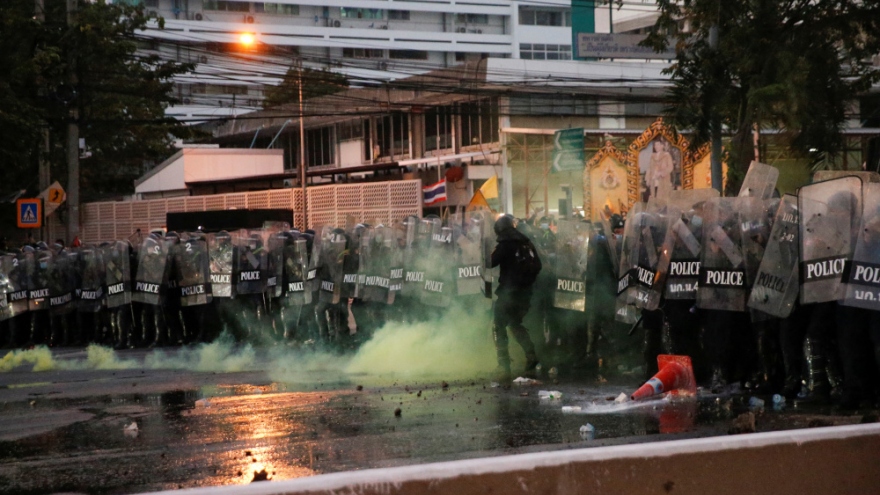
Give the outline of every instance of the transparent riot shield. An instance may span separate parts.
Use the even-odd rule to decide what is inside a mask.
[[[89,313],[99,312],[104,303],[105,295],[106,269],[102,250],[91,246],[87,246],[79,249],[76,271],[79,273],[79,285],[77,305],[80,312]]]
[[[865,183],[863,191],[864,204],[862,219],[852,261],[845,274],[846,285],[844,298],[842,304],[876,311],[880,310],[880,183]]]
[[[38,250],[30,253],[26,253],[26,259],[28,275],[28,303],[30,311],[37,311],[49,309],[49,294],[50,272],[53,256],[51,252],[47,250]]]
[[[556,259],[554,293],[553,305],[557,308],[566,309],[583,312],[586,306],[586,282],[590,244],[590,240],[593,233],[590,223],[570,220],[559,220],[556,235]]]
[[[299,307],[312,302],[312,291],[306,289],[306,280],[309,264],[308,242],[306,238],[299,236],[295,236],[286,243],[283,250],[283,285],[285,297],[284,301],[286,305]]]
[[[772,166],[755,161],[752,161],[741,186],[738,197],[751,197],[761,199],[769,199],[774,193],[779,174],[779,170]]]
[[[785,195],[777,208],[769,240],[751,287],[748,304],[748,308],[779,318],[787,318],[792,312],[799,291],[799,233],[797,197],[792,195]]]
[[[105,267],[106,305],[111,309],[130,304],[132,300],[131,265],[130,258],[132,251],[129,241],[118,241],[103,248],[103,258]]]
[[[220,231],[220,232],[209,235],[207,241],[208,245],[209,265],[209,269],[212,297],[231,298],[234,296],[234,284],[232,283],[234,254],[235,250],[232,236],[227,231]]]
[[[801,256],[800,289],[800,303],[807,304],[841,300],[845,294],[845,287],[842,280],[845,265],[851,258],[857,236],[862,207],[862,180],[857,177],[844,177],[842,178],[811,184],[800,189],[798,196],[798,206],[800,225],[800,250]]]
[[[667,239],[671,222],[681,216],[678,212],[670,213],[665,201],[650,203],[646,205],[639,204],[630,212],[630,216],[626,223],[622,244],[620,272],[618,290],[618,297],[621,304],[635,305],[637,308],[653,310],[658,307],[665,280],[665,272],[668,267],[668,257],[664,256],[664,246],[671,244]]]
[[[261,294],[265,291],[267,279],[267,251],[261,231],[253,231],[239,230],[235,238],[236,254],[234,258],[234,269],[233,278],[235,282],[235,290],[237,295]]]
[[[390,269],[389,280],[389,291],[388,304],[393,304],[403,288],[404,272],[404,250],[406,246],[406,231],[403,224],[396,224],[390,231],[389,236],[385,241],[389,254],[389,265]]]
[[[212,298],[211,293],[209,259],[207,241],[201,237],[190,237],[172,246],[171,251],[175,265],[176,284],[181,307],[204,305],[210,303]]]
[[[320,289],[320,281],[317,277],[319,271],[322,266],[323,259],[320,255],[323,249],[323,238],[319,236],[315,236],[310,233],[304,233],[300,236],[307,240],[307,249],[309,253],[308,262],[308,269],[305,274],[306,280],[306,291],[310,292],[312,300],[317,297],[317,293]]]
[[[420,269],[421,265],[421,259],[424,257],[426,250],[425,236],[421,230],[422,222],[418,217],[410,216],[404,221],[403,225],[405,230],[404,245],[402,252],[402,263],[404,274],[401,291],[402,295],[409,298],[414,298],[419,297],[424,278],[424,272]]]
[[[267,249],[267,259],[266,264],[267,268],[266,289],[266,295],[270,298],[277,298],[281,296],[283,292],[283,252],[286,241],[289,234],[286,232],[276,232],[269,235],[266,243]]]
[[[356,298],[360,297],[358,293],[358,289],[360,265],[360,256],[361,240],[362,234],[367,228],[361,224],[357,224],[352,229],[347,231],[347,246],[343,262],[343,277],[341,299]]]
[[[500,275],[500,267],[491,267],[491,256],[497,244],[497,238],[494,230],[495,216],[489,211],[481,210],[477,212],[482,218],[482,258],[483,264],[482,275],[484,286],[483,293],[487,298],[491,298],[493,293],[493,288]]]
[[[822,170],[814,173],[812,181],[813,183],[846,177],[859,177],[863,183],[880,182],[880,176],[877,172],[861,171],[833,170]]]
[[[604,212],[600,212],[600,219],[606,240],[605,244],[608,250],[608,254],[616,276],[620,276],[618,272],[620,267],[620,247],[618,244],[619,239],[614,233],[610,223],[610,219],[606,216]]]
[[[448,307],[455,292],[453,273],[454,265],[449,262],[454,259],[452,228],[441,226],[439,219],[431,219],[432,229],[430,248],[426,257],[425,274],[425,282],[423,286],[421,297],[424,304],[439,307]]]
[[[669,197],[669,205],[681,212],[680,218],[672,220],[670,242],[667,251],[669,258],[669,266],[666,277],[665,298],[683,300],[696,300],[703,241],[703,208],[705,201],[721,196],[718,191],[711,189],[688,190],[672,191]]]
[[[332,304],[338,304],[342,299],[342,289],[346,243],[346,238],[342,230],[333,230],[323,235],[321,255],[323,259],[318,274],[320,285],[319,297],[321,301]]]
[[[24,255],[20,253],[18,254],[8,254],[0,256],[0,281],[4,285],[5,303],[2,312],[7,317],[14,317],[27,312],[29,308],[28,303],[28,281],[27,266]]]
[[[138,261],[137,272],[132,291],[132,301],[153,305],[161,305],[164,301],[166,291],[165,282],[165,275],[168,256],[165,242],[156,234],[151,234],[145,237],[138,251]]]
[[[71,313],[76,309],[76,302],[74,296],[74,291],[76,286],[75,279],[75,274],[77,261],[77,257],[75,253],[65,250],[52,257],[49,273],[49,306],[53,315],[63,315]]]
[[[390,233],[382,225],[368,229],[361,237],[361,254],[359,274],[359,293],[361,298],[366,301],[387,303],[389,295],[390,275],[390,250],[386,242]]]
[[[748,285],[746,277],[745,262],[746,255],[743,248],[743,237],[748,233],[743,231],[743,226],[764,215],[764,203],[761,199],[749,197],[727,197],[709,199],[704,206],[704,216],[703,245],[700,272],[699,286],[697,292],[697,307],[703,309],[738,311],[746,311],[746,303],[748,295]]]
[[[479,215],[468,215],[464,216],[458,215],[452,218],[453,249],[456,263],[455,270],[456,294],[460,296],[480,294],[484,291],[484,285],[482,273],[483,264],[482,247],[482,236],[483,230],[482,219]]]

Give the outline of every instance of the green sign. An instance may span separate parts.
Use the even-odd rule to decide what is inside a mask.
[[[572,40],[573,54],[575,58],[577,57],[578,35],[581,33],[595,33],[596,0],[571,0],[571,14]]]
[[[584,128],[563,129],[554,133],[553,160],[552,168],[554,172],[577,170],[583,170],[585,164],[584,141]]]

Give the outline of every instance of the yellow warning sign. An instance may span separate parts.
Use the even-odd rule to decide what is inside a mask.
[[[44,215],[47,216],[53,213],[66,199],[66,193],[58,181],[56,181],[40,194],[39,197],[43,199],[44,207]]]

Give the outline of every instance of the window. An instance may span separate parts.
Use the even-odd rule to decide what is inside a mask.
[[[629,101],[624,103],[625,116],[645,116],[649,117],[656,116],[660,116],[664,114],[665,107],[664,103],[640,101]]]
[[[428,60],[428,51],[410,50],[389,50],[389,58],[394,59],[419,60]]]
[[[570,9],[540,8],[521,6],[519,10],[519,25],[525,25],[571,27],[571,13]]]
[[[379,9],[370,9],[358,8],[340,7],[340,14],[342,18],[355,19],[383,19],[383,10]]]
[[[253,4],[255,13],[263,13],[277,15],[290,15],[295,16],[299,15],[299,5],[282,4],[280,3],[257,2]]]
[[[488,14],[456,14],[456,24],[488,24]]]
[[[453,121],[452,116],[456,110],[451,106],[440,106],[431,108],[426,110],[424,119],[425,137],[425,151],[431,151],[442,150],[452,148],[452,129]]]
[[[370,58],[368,59],[384,58],[384,51],[380,49],[365,49],[347,48],[343,48],[343,57],[348,58]]]
[[[338,126],[338,140],[343,141],[362,139],[364,136],[363,127],[363,123],[360,119],[356,121],[341,123]]]
[[[458,106],[461,120],[461,146],[464,147],[494,142],[498,142],[498,107],[496,99],[486,99],[478,101],[462,103]]]
[[[511,97],[510,104],[510,115],[556,115],[579,116],[596,116],[598,112],[596,97],[580,95],[569,95],[559,94],[554,96],[534,95],[528,95]]]
[[[316,129],[308,129],[305,131],[306,151],[306,163],[308,167],[326,165],[330,165],[335,163],[335,142],[333,139],[333,127],[325,127]]]
[[[406,21],[410,20],[410,10],[388,10],[388,19],[391,20],[406,20]]]
[[[203,0],[203,9],[208,10],[239,12],[250,12],[250,3],[230,0]]]
[[[144,0],[144,6],[148,8],[159,8],[159,0]]]
[[[541,44],[534,44],[522,43],[520,46],[520,58],[531,60],[571,60],[572,56],[571,45]]]

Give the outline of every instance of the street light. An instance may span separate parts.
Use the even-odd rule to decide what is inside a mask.
[[[254,44],[255,38],[253,34],[249,33],[242,33],[239,38],[241,44],[246,47],[249,48]]]

